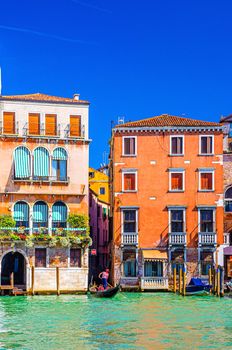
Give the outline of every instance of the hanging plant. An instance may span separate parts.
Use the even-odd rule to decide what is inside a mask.
[[[68,237],[59,237],[59,241],[62,247],[70,247],[71,243],[70,245],[70,241]]]
[[[28,248],[32,248],[34,245],[34,240],[32,236],[30,236],[26,238],[25,242],[25,246]]]
[[[52,236],[49,242],[49,247],[55,247],[57,245],[58,241],[57,237],[53,236],[53,238]]]

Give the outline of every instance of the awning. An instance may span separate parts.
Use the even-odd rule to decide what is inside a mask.
[[[223,249],[224,255],[232,255],[232,246],[228,246],[230,247],[226,247]]]
[[[143,250],[143,258],[147,260],[167,260],[168,258],[167,253],[166,251],[154,250]]]

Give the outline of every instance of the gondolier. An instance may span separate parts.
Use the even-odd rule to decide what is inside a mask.
[[[98,277],[102,280],[102,282],[104,289],[107,289],[108,283],[109,274],[109,270],[107,267],[105,270],[100,273]]]

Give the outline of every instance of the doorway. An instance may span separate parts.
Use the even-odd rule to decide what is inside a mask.
[[[12,252],[7,253],[3,258],[1,264],[1,285],[9,285],[11,284],[10,277],[12,272],[13,272],[14,280],[14,286],[26,286],[26,264],[24,256],[21,253],[12,251]]]

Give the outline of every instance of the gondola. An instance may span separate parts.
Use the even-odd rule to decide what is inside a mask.
[[[207,284],[203,283],[201,279],[199,278],[193,278],[189,281],[191,282],[186,286],[186,296],[198,295],[199,296],[207,295],[209,294],[212,287],[212,285]]]
[[[96,297],[110,298],[116,295],[120,289],[120,285],[119,283],[116,287],[112,287],[105,290],[99,291],[94,286],[90,286],[89,290],[90,294]]]

